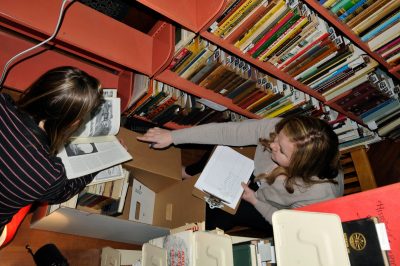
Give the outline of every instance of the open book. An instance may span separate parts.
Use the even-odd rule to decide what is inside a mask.
[[[115,136],[118,132],[120,127],[120,99],[116,97],[116,91],[110,90],[105,90],[103,94],[111,97],[106,97],[104,102],[95,113],[90,114],[87,120],[71,139],[71,142],[64,146],[58,155],[62,160],[66,170],[66,174],[69,179],[75,178],[99,171],[132,159],[131,155],[126,150]]]
[[[197,181],[194,188],[205,193],[204,199],[207,201],[211,208],[216,207],[221,208],[225,205],[230,209],[236,209],[241,197],[243,190],[241,182],[247,183],[249,180],[254,169],[254,161],[231,148],[226,146],[217,146]]]

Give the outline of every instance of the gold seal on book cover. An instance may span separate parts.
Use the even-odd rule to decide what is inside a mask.
[[[365,236],[361,233],[355,232],[357,233],[352,233],[349,238],[349,242],[351,247],[355,250],[359,251],[363,250],[366,246],[367,242]]]

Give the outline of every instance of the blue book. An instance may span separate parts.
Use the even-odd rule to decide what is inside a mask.
[[[355,5],[349,9],[341,15],[339,17],[340,20],[342,21],[351,14],[365,3],[368,1],[366,0],[362,0],[358,2]]]
[[[400,19],[400,12],[398,12],[398,13],[391,17],[375,28],[371,30],[360,39],[364,42],[368,41],[377,35],[384,31],[395,23]]]
[[[367,123],[375,120],[380,118],[388,113],[392,110],[399,106],[400,106],[400,104],[398,100],[391,98],[386,101],[371,109],[361,115],[360,116],[364,123]]]
[[[313,88],[317,87],[322,84],[328,80],[333,78],[334,77],[347,70],[350,68],[348,64],[346,65],[345,65],[336,70],[315,84],[309,87]]]

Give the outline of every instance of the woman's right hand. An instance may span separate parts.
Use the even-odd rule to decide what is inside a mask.
[[[156,149],[160,149],[165,148],[169,146],[173,143],[171,132],[170,130],[163,129],[156,127],[148,130],[143,136],[137,137],[138,140],[151,143],[151,147]]]

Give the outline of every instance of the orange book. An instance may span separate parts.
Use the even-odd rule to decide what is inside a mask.
[[[339,49],[334,43],[330,42],[323,48],[324,50],[318,55],[312,58],[313,54],[309,57],[305,58],[300,63],[296,64],[296,67],[291,70],[290,69],[287,73],[292,76],[295,76],[309,68],[329,55]]]
[[[275,1],[272,1],[267,4],[260,4],[252,14],[247,18],[241,22],[239,26],[235,29],[226,37],[224,39],[228,42],[233,44],[234,43],[239,39],[257,22],[271,9],[275,6]]]

